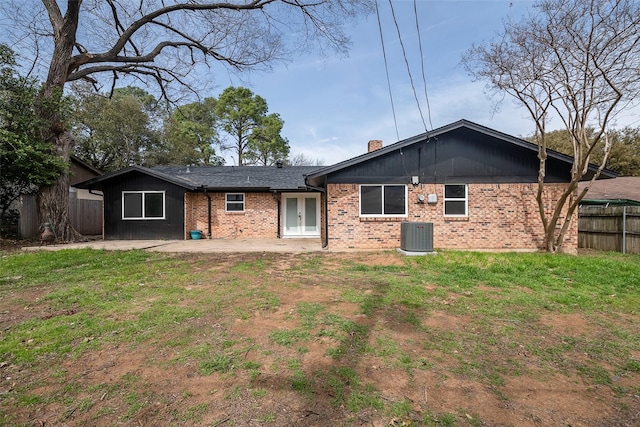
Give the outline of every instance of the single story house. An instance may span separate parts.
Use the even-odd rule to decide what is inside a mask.
[[[104,239],[188,239],[190,229],[200,229],[210,238],[321,237],[324,247],[376,249],[398,248],[401,237],[401,224],[405,222],[427,222],[433,224],[433,243],[435,248],[534,250],[543,246],[543,231],[536,201],[539,162],[537,145],[465,120],[451,124],[384,147],[381,141],[370,141],[368,153],[328,167],[233,167],[159,167],[151,169],[134,166],[84,182],[79,186],[93,191],[99,190],[104,194],[105,216]],[[556,152],[548,152],[544,198],[550,207],[570,181],[571,158]],[[567,233],[566,246],[577,248],[577,227],[575,220]],[[615,174],[605,170],[600,178],[613,178]],[[595,173],[593,167],[585,178]]]
[[[104,239],[184,239],[189,237],[191,230],[200,230],[207,238],[247,238],[320,237],[320,192],[305,187],[304,176],[319,167],[287,166],[280,165],[272,167],[248,166],[215,166],[205,167],[183,166],[179,167],[165,166],[151,168],[132,166],[85,182],[80,186],[92,192],[100,191],[104,196]]]

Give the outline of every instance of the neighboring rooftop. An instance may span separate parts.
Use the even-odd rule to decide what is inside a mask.
[[[582,201],[595,200],[601,201],[612,200],[622,201],[626,200],[640,203],[640,177],[617,177],[619,178],[599,180],[595,181]],[[579,192],[587,185],[587,182],[581,182],[579,185]]]

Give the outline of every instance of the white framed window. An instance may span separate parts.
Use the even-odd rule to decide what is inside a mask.
[[[165,191],[122,191],[122,220],[148,220],[165,219]]]
[[[225,198],[225,212],[244,212],[245,208],[245,193],[226,193]]]
[[[464,217],[468,216],[468,188],[466,184],[444,184],[444,196],[443,200],[444,204],[444,215],[454,217]]]
[[[365,217],[402,217],[407,216],[407,189],[406,185],[360,185],[360,216]]]

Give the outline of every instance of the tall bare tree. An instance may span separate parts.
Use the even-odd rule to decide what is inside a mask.
[[[636,100],[640,89],[640,9],[636,0],[541,0],[534,5],[533,12],[518,22],[506,22],[502,33],[488,44],[472,47],[463,57],[464,66],[475,78],[487,81],[489,86],[499,94],[508,94],[526,109],[535,123],[535,138],[538,144],[540,164],[538,178],[537,202],[545,233],[545,249],[553,252],[562,250],[563,240],[580,200],[605,166],[611,147],[607,134],[618,113]],[[554,206],[546,206],[543,198],[547,152],[547,125],[553,119],[560,120],[568,132],[572,148],[573,160],[570,182]],[[577,192],[578,182],[582,180],[587,172],[595,150],[604,150],[602,160],[591,181],[579,195]]]
[[[287,59],[294,52],[318,43],[322,47],[331,47],[343,52],[348,48],[349,41],[343,30],[345,24],[371,9],[371,0],[226,0],[221,1],[169,0],[147,0],[134,2],[126,0],[3,0],[0,5],[4,14],[13,18],[17,25],[4,34],[20,55],[34,52],[37,56],[35,64],[47,70],[41,97],[45,99],[61,97],[66,84],[73,81],[86,80],[97,86],[104,85],[113,89],[120,80],[130,84],[132,80],[156,83],[161,89],[163,97],[171,98],[174,86],[193,87],[198,78],[212,80],[205,72],[215,62],[236,70],[267,67],[274,61]],[[72,238],[74,233],[68,222],[68,176],[62,175],[58,184],[43,190],[40,195],[40,219],[54,224],[59,238]],[[67,162],[74,142],[58,114],[43,112],[48,125],[42,132]]]
[[[314,158],[306,156],[302,153],[298,153],[286,159],[286,164],[293,166],[325,166],[325,161],[321,158]]]

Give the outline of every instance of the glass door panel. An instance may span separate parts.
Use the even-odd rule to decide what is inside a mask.
[[[305,205],[304,214],[304,231],[306,234],[318,232],[317,209],[317,198],[313,197],[313,198],[306,197],[304,201],[304,207]]]
[[[285,234],[292,235],[299,234],[298,200],[297,198],[287,197],[285,200]]]
[[[320,200],[318,195],[311,196],[308,194],[288,194],[283,196],[284,211],[283,214],[283,236],[288,237],[317,237],[320,235],[319,218],[320,217],[319,210]]]

